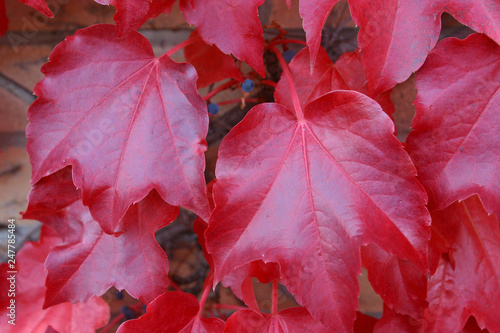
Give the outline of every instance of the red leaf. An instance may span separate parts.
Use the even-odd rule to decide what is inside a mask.
[[[373,288],[384,299],[384,304],[399,313],[404,315],[408,315],[416,319],[422,318],[424,309],[427,307],[427,278],[416,265],[406,260],[402,260],[393,255],[386,252],[379,247],[373,244],[367,246],[362,248],[362,259],[364,267],[368,269],[368,278]]]
[[[313,332],[318,333],[332,331],[325,329],[321,323],[313,319],[305,307],[293,307],[284,310],[275,315],[260,313],[250,310],[240,310],[230,316],[226,323],[224,330],[225,333],[272,333],[276,332],[285,333]]]
[[[16,294],[15,299],[16,303],[16,325],[3,325],[3,333],[22,333],[26,332],[35,333],[45,333],[49,326],[60,333],[94,333],[95,329],[106,324],[109,319],[109,307],[100,297],[92,297],[85,303],[73,304],[69,302],[59,304],[47,309],[42,309],[46,289],[44,285],[46,274],[44,267],[45,258],[54,247],[60,244],[61,240],[47,227],[42,227],[40,242],[27,242],[16,256]],[[2,290],[8,290],[9,282],[6,278],[9,265],[5,263],[0,266],[2,278],[0,284]],[[7,293],[0,293],[0,304],[8,304]],[[6,306],[1,305],[0,314],[3,318],[8,318]]]
[[[6,33],[8,29],[8,25],[9,21],[6,15],[6,13],[5,0],[0,0],[0,36],[2,36]]]
[[[208,45],[200,38],[196,29],[191,34],[189,38],[198,38],[197,41],[190,44],[184,48],[184,53],[187,61],[194,66],[199,76],[197,83],[198,88],[202,88],[216,82],[229,78],[233,78],[242,81],[243,79],[240,71],[237,67],[233,58],[229,55],[225,54],[214,45]]]
[[[117,333],[134,333],[138,332],[159,333],[174,333],[178,332],[187,333],[191,332],[196,333],[212,333],[223,332],[224,326],[224,322],[217,318],[201,318],[199,313],[199,304],[197,299],[193,295],[182,292],[168,292],[158,297],[147,306],[147,312],[138,319],[127,321],[120,326]]]
[[[83,201],[105,232],[111,233],[125,230],[120,222],[130,205],[143,199],[152,189],[156,189],[164,200],[174,206],[183,205],[206,220],[210,214],[206,197],[206,189],[203,171],[205,164],[204,155],[208,122],[206,106],[196,89],[196,74],[192,65],[176,63],[166,56],[155,58],[150,43],[140,34],[133,32],[117,40],[115,27],[110,25],[96,25],[89,28],[78,31],[55,48],[50,57],[51,61],[41,69],[47,76],[35,87],[35,93],[40,97],[33,103],[28,112],[30,123],[27,129],[28,142],[27,147],[33,167],[32,183],[68,165],[73,165],[73,180],[76,186],[83,189]]]
[[[307,43],[311,51],[312,59],[316,59],[316,55],[320,49],[321,37],[322,31],[329,15],[334,6],[339,0],[314,0],[316,1],[301,0],[299,9],[300,15],[303,19],[303,27],[306,33]],[[310,64],[314,65],[313,60]]]
[[[372,333],[376,324],[378,320],[375,318],[364,314],[358,311],[357,311],[356,315],[357,313],[356,319],[354,323],[354,333]]]
[[[313,67],[311,69],[311,64],[309,48],[305,48],[298,53],[292,60],[289,65],[293,80],[294,85],[302,107],[317,98],[325,94],[334,90],[354,90],[362,93],[374,98],[383,108],[388,115],[392,115],[394,111],[394,106],[390,98],[391,90],[376,96],[370,96],[368,89],[366,77],[361,61],[361,56],[359,50],[351,53],[344,53],[334,65],[324,49],[320,47]],[[275,98],[276,102],[293,109],[291,94],[286,76],[282,76],[281,80],[278,83],[275,92]]]
[[[19,0],[20,2],[25,4],[35,9],[50,18],[54,17],[50,9],[44,0]]]
[[[488,212],[500,215],[500,166],[498,162],[500,158],[500,112],[500,47],[484,35],[474,34],[463,40],[451,38],[440,42],[418,74],[416,84],[418,92],[415,104],[418,111],[412,126],[415,130],[408,136],[407,145],[410,154],[419,172],[419,178],[428,191],[430,199],[434,200],[439,210],[458,200],[462,200],[476,193],[480,196]]]
[[[126,0],[122,1],[116,0],[94,0],[97,2],[104,5],[113,5],[118,10],[114,17],[118,27],[118,32],[120,36],[124,36],[132,31],[137,30],[149,19],[154,18],[163,13],[168,14],[171,10],[175,0]]]
[[[199,33],[206,43],[210,44],[214,44],[223,52],[227,54],[231,53],[237,58],[246,62],[252,67],[263,77],[265,77],[265,72],[262,51],[264,47],[263,30],[258,15],[258,8],[265,0],[253,0],[241,1],[236,4],[231,0],[180,0],[180,7],[188,23],[195,26]]]
[[[450,0],[426,1],[377,0],[373,1],[357,0],[349,0],[351,12],[355,23],[361,27],[358,36],[358,44],[363,53],[363,63],[366,70],[371,92],[377,94],[393,87],[397,84],[404,81],[423,64],[425,59],[438,40],[441,23],[441,14],[445,11],[451,14],[460,21],[479,32],[484,32],[500,43],[500,6],[497,0],[463,1]]]
[[[448,255],[444,255],[436,272],[429,281],[428,298],[430,304],[425,316],[427,327],[427,332],[457,332],[462,329],[471,315],[475,317],[481,328],[486,327],[493,331],[500,327],[500,310],[498,306],[500,297],[500,230],[498,221],[494,215],[488,215],[477,195],[459,203],[455,203],[444,210],[432,212],[433,227],[449,240],[454,250]]]
[[[283,282],[302,305],[307,307],[311,314],[329,327],[338,331],[351,331],[356,312],[359,288],[356,275],[360,273],[359,244],[375,242],[387,251],[419,263],[422,268],[426,267],[429,214],[425,208],[426,198],[425,192],[415,179],[415,171],[408,157],[393,134],[394,128],[390,119],[373,100],[359,93],[351,91],[336,91],[307,104],[302,120],[298,120],[293,112],[278,104],[262,104],[253,108],[248,114],[226,137],[220,146],[216,182],[214,186],[214,198],[216,205],[206,233],[208,251],[213,254],[215,265],[215,281],[220,280],[235,268],[259,259],[280,264]]]
[[[71,168],[66,168],[39,181],[30,193],[28,211],[24,214],[25,218],[36,219],[52,227],[59,232],[65,241],[63,245],[55,247],[47,258],[45,265],[48,271],[45,306],[51,306],[63,302],[82,302],[94,295],[101,295],[113,285],[118,289],[126,289],[129,294],[148,303],[168,289],[168,261],[165,253],[158,245],[154,237],[155,231],[173,221],[178,213],[178,209],[163,202],[154,190],[147,197],[131,207],[124,218],[125,233],[117,237],[103,233],[98,223],[93,220],[88,210],[81,202],[81,191],[76,191],[71,179]],[[51,193],[49,202],[47,193]]]
[[[423,333],[422,322],[418,321],[407,315],[403,315],[396,312],[388,307],[384,305],[383,316],[379,319],[375,325],[373,332],[376,333],[402,333],[400,332],[409,333]]]

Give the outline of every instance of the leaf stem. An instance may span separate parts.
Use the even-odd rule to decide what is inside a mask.
[[[293,81],[291,73],[287,63],[278,49],[274,46],[270,46],[270,50],[275,53],[278,59],[283,70],[283,74],[284,74],[288,82],[289,87],[291,92],[293,104],[296,112],[297,119],[301,122],[304,120],[304,116],[299,100]]]
[[[198,35],[199,36],[194,36],[190,37],[182,42],[173,47],[168,51],[163,55],[170,57],[174,54],[180,50],[193,43],[198,41],[198,40],[202,38]]]
[[[215,304],[211,307],[218,309],[223,309],[240,310],[248,310],[248,308],[243,306],[234,305],[228,304]]]
[[[269,80],[262,80],[261,83],[262,84],[273,87],[275,88],[277,85],[277,83],[273,81]]]
[[[218,93],[222,91],[231,87],[239,82],[238,80],[232,79],[231,80],[217,87],[206,95],[206,96],[203,97],[204,102],[208,101]]]
[[[241,103],[244,101],[241,99],[231,99],[233,100],[228,100],[219,102],[217,103],[220,107],[220,105],[224,105],[236,103]],[[254,103],[258,103],[259,101],[258,99],[254,98],[245,98],[244,100],[245,102]]]
[[[199,309],[197,316],[201,317],[202,313],[203,312],[205,303],[208,297],[208,295],[212,287],[213,281],[213,274],[214,273],[210,272],[207,277],[205,281],[204,286],[203,293],[200,300]]]
[[[273,315],[277,315],[278,313],[278,283],[277,279],[273,279],[272,292],[272,313]]]

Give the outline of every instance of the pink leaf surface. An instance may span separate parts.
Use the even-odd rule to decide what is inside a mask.
[[[214,198],[216,205],[206,233],[208,251],[213,255],[215,266],[215,281],[220,280],[237,267],[259,259],[280,264],[282,281],[302,305],[307,307],[312,316],[338,332],[351,331],[356,314],[359,287],[355,276],[360,273],[359,245],[373,241],[387,251],[417,262],[422,268],[426,267],[429,214],[425,208],[426,198],[425,192],[415,179],[415,170],[399,142],[393,135],[394,125],[377,103],[360,93],[349,91],[337,91],[323,96],[307,105],[302,119],[298,120],[292,111],[279,104],[264,104],[256,106],[226,137],[220,147]]]
[[[48,271],[45,306],[51,306],[63,302],[83,302],[95,295],[101,295],[112,286],[118,289],[126,289],[129,294],[140,299],[147,304],[168,289],[168,261],[165,253],[157,243],[154,237],[155,231],[173,221],[178,214],[178,208],[166,204],[154,190],[147,197],[131,207],[124,218],[125,232],[118,237],[104,233],[97,222],[93,220],[87,207],[81,204],[81,191],[75,189],[71,179],[71,168],[66,168],[39,181],[30,193],[28,211],[24,214],[25,218],[37,219],[57,230],[66,242],[53,249],[47,258],[45,265]],[[47,193],[52,193],[51,200],[47,202]]]
[[[214,44],[223,52],[227,54],[232,54],[237,58],[248,63],[252,67],[264,78],[265,72],[262,51],[264,47],[263,30],[258,15],[258,8],[265,0],[256,0],[240,1],[234,4],[232,0],[181,0],[180,7],[188,23],[195,26],[199,33],[206,43],[210,44]]]
[[[217,318],[202,318],[199,313],[199,304],[197,299],[193,295],[182,292],[168,292],[158,297],[151,303],[147,307],[146,313],[138,319],[127,321],[120,326],[117,333],[134,333],[138,332],[159,333],[191,333],[219,333],[223,332],[224,326],[224,322]]]
[[[61,333],[94,333],[96,329],[106,324],[109,319],[109,307],[100,297],[92,297],[87,302],[73,304],[69,302],[59,304],[43,310],[44,299],[46,290],[44,283],[47,273],[44,269],[44,262],[50,251],[62,242],[49,227],[43,227],[41,232],[40,241],[26,243],[17,255],[16,266],[17,274],[15,274],[16,286],[15,306],[16,310],[16,325],[6,324],[2,326],[2,332],[9,333],[45,333],[50,326],[55,330]],[[10,277],[8,263],[0,265],[1,278],[0,285],[4,291],[9,290],[9,281],[6,277]],[[6,292],[0,294],[0,300],[2,321],[8,318],[6,305],[9,301]]]
[[[28,142],[27,147],[33,168],[32,183],[68,165],[73,165],[73,182],[83,193],[83,204],[88,206],[93,217],[98,221],[105,232],[110,233],[123,231],[125,227],[120,222],[130,205],[143,199],[152,189],[156,189],[164,200],[174,206],[182,205],[196,212],[201,217],[207,220],[209,214],[203,170],[205,166],[206,135],[208,127],[208,117],[205,104],[196,89],[196,73],[192,65],[176,63],[166,56],[155,58],[150,43],[140,34],[133,32],[120,39],[116,38],[116,27],[109,25],[97,25],[78,31],[55,48],[50,57],[51,61],[42,68],[45,78],[35,87],[35,92],[39,97],[27,111],[30,122],[27,129]]]
[[[479,1],[463,0],[416,1],[386,0],[367,1],[363,0],[349,0],[350,9],[355,23],[361,27],[358,36],[358,44],[363,53],[363,63],[366,69],[371,93],[377,94],[393,87],[397,84],[404,81],[423,64],[427,56],[438,40],[441,24],[440,18],[444,11],[448,12],[461,22],[479,32],[484,32],[500,43],[500,3],[496,0],[483,0]]]
[[[441,209],[458,200],[462,200],[474,194],[479,194],[488,212],[500,215],[500,138],[500,76],[500,47],[484,35],[475,34],[462,41],[454,38],[444,40],[438,44],[418,74],[416,84],[418,91],[415,103],[417,111],[412,127],[416,130],[411,132],[407,140],[408,150],[419,173],[419,179],[428,191],[430,199]]]

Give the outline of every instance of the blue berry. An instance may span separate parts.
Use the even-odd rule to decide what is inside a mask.
[[[212,103],[208,104],[208,112],[213,115],[217,114],[219,111],[219,106],[215,103]]]
[[[143,304],[143,312],[146,313],[147,307],[147,305],[145,304]]]
[[[241,88],[244,92],[248,92],[247,93],[252,91],[255,85],[253,81],[249,79],[247,79],[241,84]]]
[[[124,295],[123,292],[119,291],[118,290],[115,294],[116,299],[120,300],[123,299]]]
[[[124,316],[126,320],[130,320],[135,318],[135,313],[131,308],[127,306],[123,306],[121,309],[121,312]]]
[[[286,62],[290,62],[296,54],[296,52],[290,49],[286,50],[283,54],[283,56]]]

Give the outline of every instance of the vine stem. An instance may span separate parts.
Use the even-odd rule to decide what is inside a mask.
[[[211,271],[208,275],[204,285],[203,293],[200,300],[199,309],[197,316],[201,317],[202,313],[203,312],[205,303],[207,299],[213,283],[213,274]]]
[[[174,54],[180,50],[193,43],[196,42],[202,38],[199,36],[193,36],[195,37],[190,37],[182,42],[173,47],[168,51],[164,54],[169,57],[170,57]]]
[[[272,313],[273,315],[277,315],[278,313],[278,283],[277,279],[273,279],[272,292]]]
[[[261,83],[262,84],[273,87],[275,88],[277,85],[277,83],[273,81],[269,80],[262,80]]]
[[[293,104],[295,109],[296,115],[299,122],[304,122],[304,116],[299,100],[293,81],[289,67],[279,50],[274,46],[270,46],[269,50],[270,49],[277,57],[283,70],[283,74],[284,74],[288,82],[289,87],[291,92]]]
[[[224,90],[229,88],[234,85],[238,83],[240,81],[233,79],[231,79],[231,80],[219,86],[210,92],[205,96],[204,95],[203,99],[205,102],[209,100],[218,93]]]

